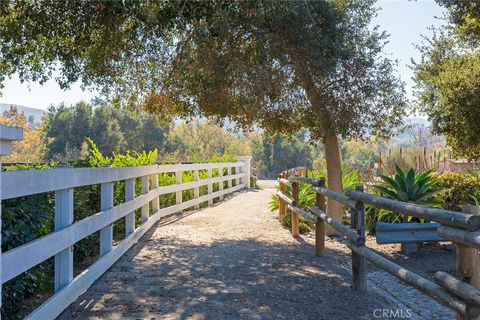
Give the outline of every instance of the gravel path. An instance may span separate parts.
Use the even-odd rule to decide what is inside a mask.
[[[153,228],[83,295],[62,314],[58,319],[276,319],[378,319],[376,309],[399,309],[410,306],[384,292],[389,290],[374,283],[368,292],[359,294],[350,290],[350,253],[335,240],[326,241],[326,257],[314,257],[313,240],[311,236],[292,238],[287,230],[280,225],[275,214],[268,211],[268,203],[272,189],[266,184],[262,190],[243,192],[215,206],[195,212],[174,221],[161,222]],[[399,284],[392,284],[394,291],[403,286]]]

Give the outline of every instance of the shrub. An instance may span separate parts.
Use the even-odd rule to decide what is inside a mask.
[[[13,249],[17,247],[47,234],[53,230],[54,200],[53,193],[45,193],[25,197],[21,197],[2,201],[2,252]],[[3,284],[2,297],[2,307],[1,311],[2,315],[9,319],[14,318],[19,306],[25,298],[32,294],[39,289],[44,289],[50,284],[47,275],[54,269],[50,259],[43,263],[25,272]],[[46,169],[53,168],[55,164],[47,164],[43,165],[5,165],[4,171],[13,171],[35,169]]]
[[[439,194],[442,201],[442,205],[444,209],[460,211],[462,205],[471,204],[475,204],[474,198],[480,197],[480,177],[473,173],[462,173],[447,172],[440,174],[435,174],[436,179],[439,181],[438,186],[442,188],[441,192]]]

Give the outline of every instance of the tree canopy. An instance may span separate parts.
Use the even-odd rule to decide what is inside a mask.
[[[438,3],[448,8],[446,17],[448,24],[444,27],[436,30],[435,35],[419,47],[423,57],[415,66],[416,94],[418,98],[419,109],[427,114],[432,123],[432,128],[436,133],[446,135],[447,143],[452,149],[454,155],[471,159],[480,159],[480,129],[478,125],[480,118],[480,54],[479,50],[480,40],[480,5],[474,1],[450,1],[442,0]]]
[[[222,1],[209,2],[137,1],[110,2],[96,1],[20,1],[1,2],[0,34],[3,48],[0,57],[1,80],[17,72],[23,81],[46,81],[56,68],[60,74],[56,79],[63,89],[78,80],[107,94],[117,102],[169,115],[201,115],[232,119],[238,123],[291,132],[307,126],[315,139],[325,137],[325,132],[357,137],[373,131],[384,132],[396,123],[403,106],[401,85],[392,75],[392,61],[379,57],[386,34],[367,28],[374,11],[371,1],[351,1],[285,2],[257,1],[240,2]],[[317,115],[321,108],[329,114]]]
[[[160,114],[169,119],[175,116],[188,117],[202,116],[221,121],[227,119],[243,127],[257,126],[272,131],[291,134],[302,128],[308,129],[311,139],[324,141],[330,188],[342,192],[340,155],[338,137],[355,138],[371,134],[388,135],[399,123],[405,108],[403,84],[393,75],[394,63],[381,54],[387,35],[369,25],[375,13],[374,0],[286,1],[129,1],[116,2],[90,1],[18,0],[0,3],[0,36],[3,48],[0,56],[0,74],[4,77],[17,73],[22,80],[46,80],[56,68],[60,74],[57,80],[62,88],[79,79],[85,86],[95,88],[117,104]],[[337,219],[341,218],[341,205],[331,201],[329,209]]]

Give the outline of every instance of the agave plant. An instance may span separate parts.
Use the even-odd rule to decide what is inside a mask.
[[[399,201],[406,202],[435,207],[439,207],[441,203],[436,197],[437,194],[441,189],[437,187],[438,181],[432,177],[432,170],[430,170],[417,174],[413,168],[411,168],[405,172],[396,164],[396,173],[392,176],[381,175],[380,178],[383,180],[383,184],[373,186],[378,192],[380,196]],[[380,211],[378,218],[380,220],[388,215],[393,214],[385,209]],[[400,214],[395,214],[394,219],[386,219],[392,222],[399,221],[401,216]]]

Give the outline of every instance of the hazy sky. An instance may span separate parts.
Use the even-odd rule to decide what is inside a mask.
[[[376,5],[381,8],[374,23],[380,25],[381,30],[385,30],[390,34],[389,43],[385,49],[392,59],[398,59],[399,63],[398,70],[402,80],[406,82],[408,96],[411,97],[413,81],[411,81],[412,71],[408,68],[411,58],[418,59],[419,53],[414,47],[414,43],[420,43],[422,35],[432,35],[427,28],[433,25],[438,26],[443,22],[434,17],[441,17],[443,10],[432,0],[415,1],[399,0],[381,0]],[[62,102],[72,104],[81,100],[88,101],[94,97],[95,93],[82,91],[79,84],[73,85],[70,91],[62,91],[54,80],[50,80],[42,86],[35,83],[29,85],[20,83],[19,79],[15,77],[6,81],[0,103],[10,103],[45,109],[51,104],[58,104]]]

